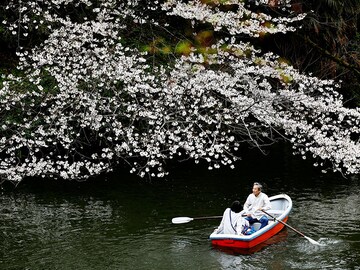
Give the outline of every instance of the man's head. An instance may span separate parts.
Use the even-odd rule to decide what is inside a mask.
[[[260,183],[256,182],[253,184],[253,188],[252,191],[255,196],[258,196],[260,193],[262,189],[262,185]]]

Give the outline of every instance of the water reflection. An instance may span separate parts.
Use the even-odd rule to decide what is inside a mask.
[[[287,269],[359,269],[360,255],[359,178],[346,179],[336,176],[317,174],[311,167],[301,166],[286,154],[266,159],[256,159],[233,170],[225,170],[212,172],[202,171],[198,173],[187,165],[171,178],[158,182],[147,182],[115,173],[109,181],[99,180],[86,183],[52,183],[26,184],[15,190],[3,190],[0,197],[0,269],[169,269]],[[266,182],[268,187],[266,192],[270,196],[285,192],[293,199],[293,208],[288,221],[292,226],[326,246],[322,247],[315,246],[289,229],[285,229],[273,238],[251,250],[220,250],[212,247],[208,237],[221,220],[201,220],[179,225],[171,224],[171,218],[178,216],[206,216],[219,215],[235,198],[244,201],[250,190],[254,179]]]

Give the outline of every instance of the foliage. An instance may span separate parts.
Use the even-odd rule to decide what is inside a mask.
[[[83,179],[110,170],[116,164],[123,161],[130,165],[130,172],[136,172],[141,176],[147,175],[161,177],[166,174],[164,165],[168,159],[191,158],[196,162],[207,160],[210,170],[225,165],[232,167],[240,157],[239,146],[246,144],[261,148],[281,138],[291,141],[295,152],[304,156],[313,155],[315,166],[329,160],[334,171],[340,170],[346,173],[358,173],[360,168],[359,131],[360,110],[343,108],[341,96],[335,90],[340,86],[332,80],[323,80],[301,73],[271,52],[263,53],[248,42],[263,35],[293,31],[306,14],[294,14],[289,0],[223,1],[123,1],[115,0],[99,1],[79,0],[17,1],[9,1],[8,9],[19,15],[14,21],[4,23],[10,30],[19,29],[13,34],[25,39],[29,25],[36,30],[46,24],[49,33],[43,41],[30,49],[23,48],[18,51],[19,62],[18,67],[24,75],[5,77],[0,90],[1,101],[0,106],[2,136],[0,140],[0,173],[3,179],[17,182],[28,176],[48,176],[69,179]],[[142,36],[146,41],[153,32],[174,36],[172,43],[155,37],[144,47],[134,40],[134,28],[150,30]],[[193,38],[176,37],[174,31],[182,21],[191,21]],[[173,58],[165,65],[154,60],[155,51]],[[74,10],[73,14],[82,14],[81,18],[67,15],[67,10]],[[197,31],[198,25],[206,25],[207,30]],[[21,116],[13,119],[11,115]]]
[[[359,106],[360,102],[360,58],[359,41],[356,37],[358,34],[360,7],[360,1],[354,0],[322,0],[316,1],[307,0],[294,2],[293,9],[297,12],[305,12],[309,15],[303,20],[302,28],[294,34],[274,37],[275,42],[278,53],[290,60],[292,64],[303,71],[310,72],[321,78],[335,78],[342,81],[342,88],[339,90],[344,96],[347,101],[347,106]],[[271,40],[267,39],[267,44],[271,43]]]

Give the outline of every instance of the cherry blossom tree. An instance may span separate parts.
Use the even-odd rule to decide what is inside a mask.
[[[167,174],[165,164],[168,159],[192,159],[197,163],[202,160],[208,162],[210,169],[226,166],[234,167],[241,156],[240,145],[251,145],[261,149],[280,138],[292,142],[294,153],[313,158],[315,166],[351,174],[359,173],[360,163],[359,132],[360,110],[345,108],[336,89],[341,86],[335,81],[321,79],[300,72],[272,52],[263,52],[250,42],[264,35],[295,31],[306,14],[293,14],[290,0],[255,0],[251,1],[229,0],[158,1],[122,0],[40,0],[22,1],[9,0],[6,10],[13,15],[2,22],[18,41],[19,72],[2,77],[0,92],[0,174],[2,179],[17,182],[28,176],[59,177],[66,179],[83,179],[109,171],[122,161],[129,165],[129,170],[142,176],[162,177]],[[154,54],[141,48],[128,34],[135,29],[151,29],[160,33],[174,34],[174,25],[183,20],[190,22],[195,37],[200,25],[206,25],[216,36],[209,45],[200,49],[187,42],[186,53],[177,53],[175,48],[165,64],[154,60]],[[38,44],[30,48],[22,48],[22,42],[35,33],[47,36]]]

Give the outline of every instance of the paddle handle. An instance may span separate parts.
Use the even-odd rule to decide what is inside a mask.
[[[275,220],[288,227],[303,237],[306,238],[306,236],[302,233],[286,223],[278,219],[264,210],[260,210]]]

